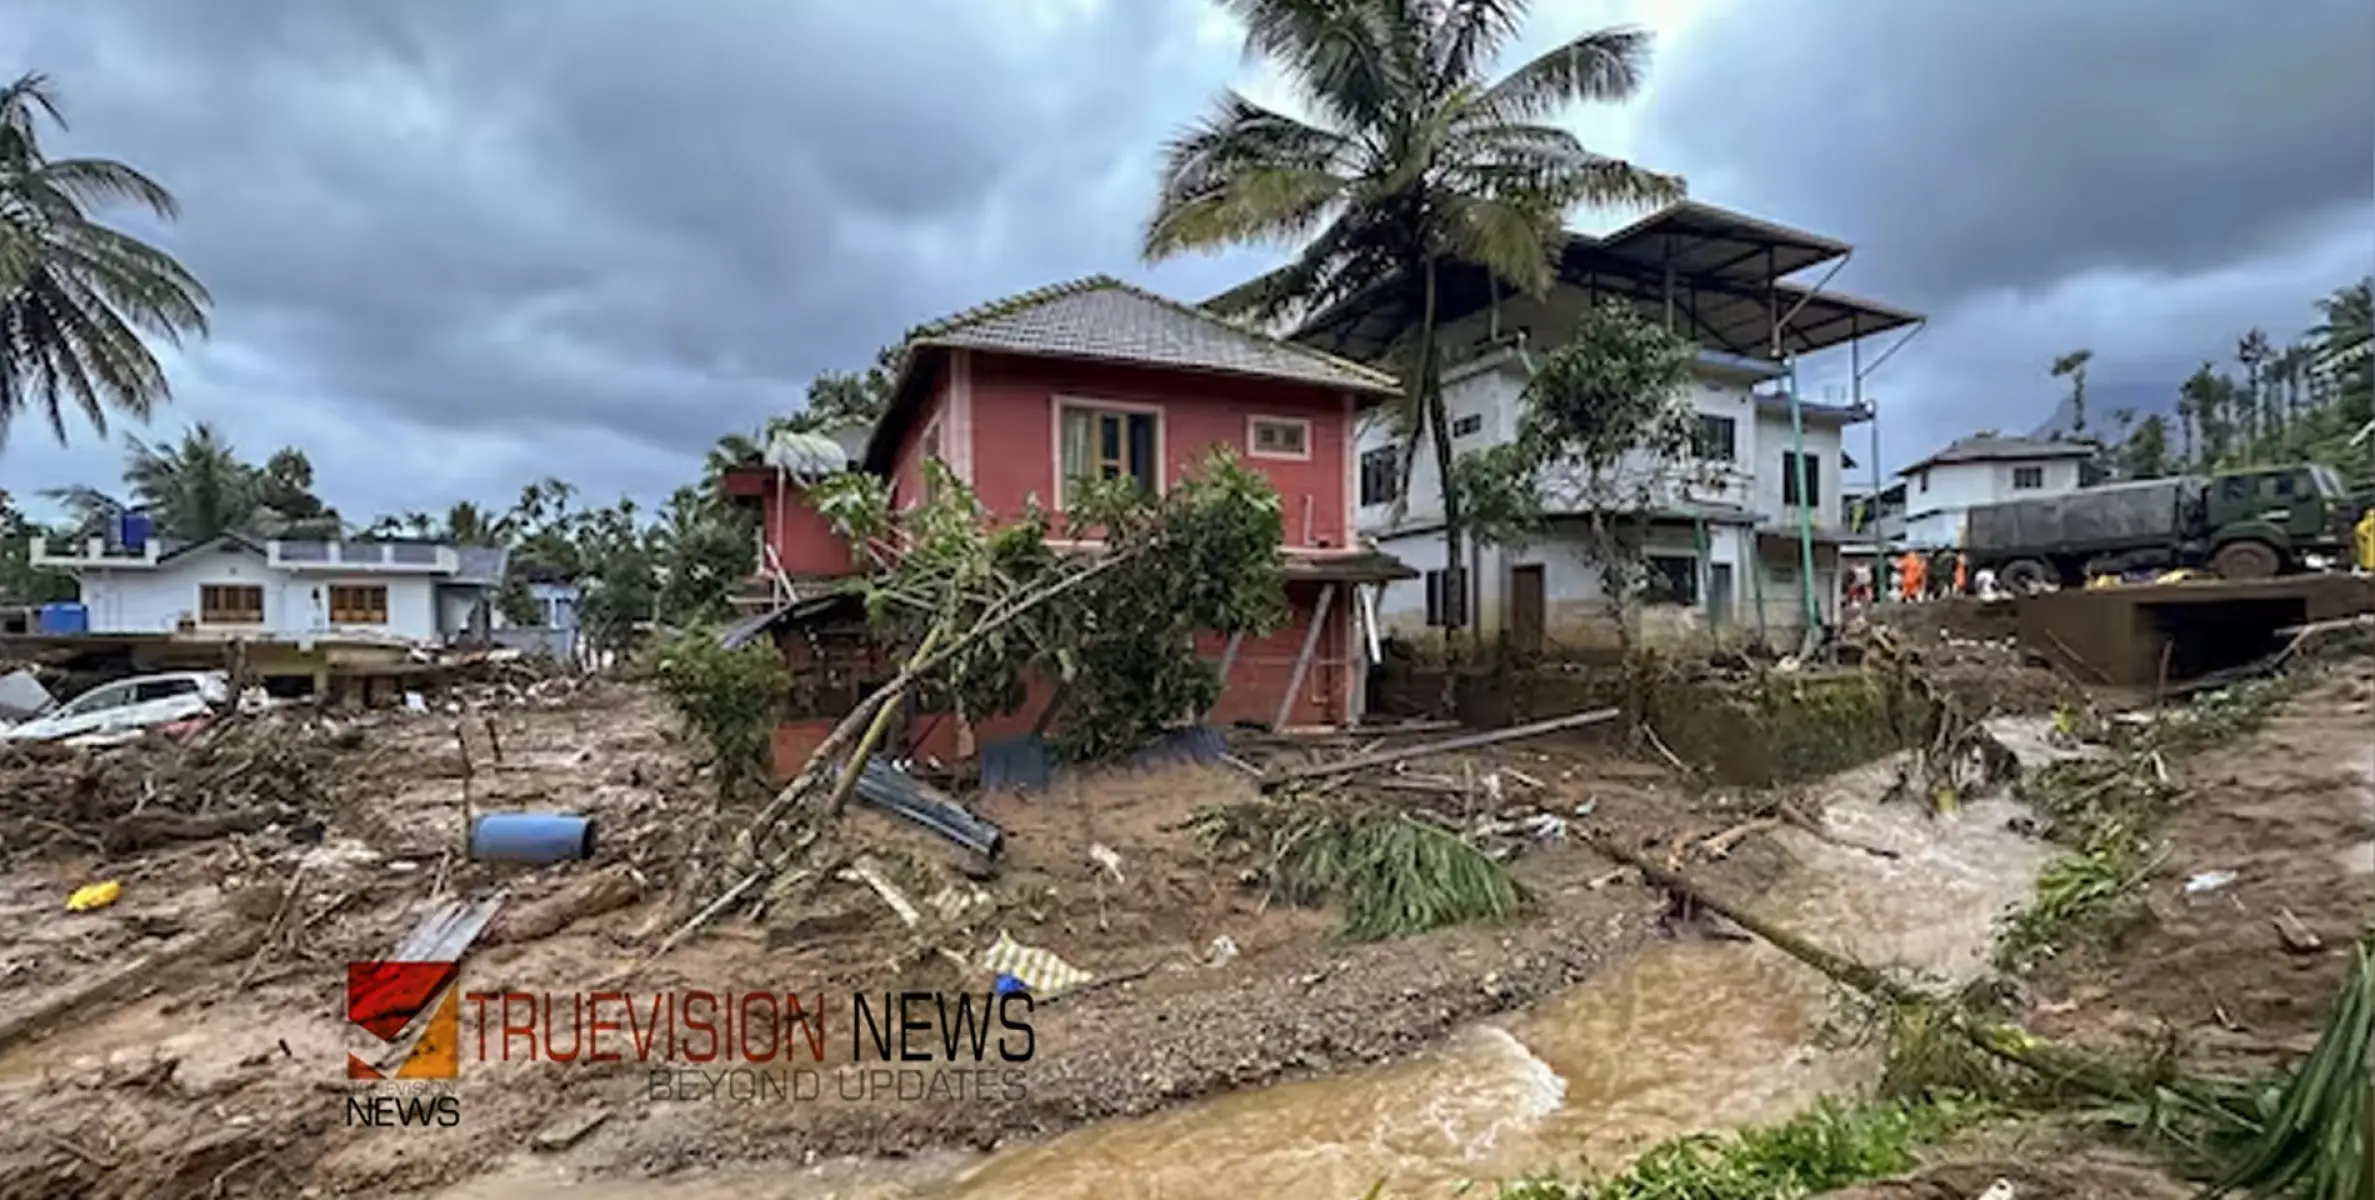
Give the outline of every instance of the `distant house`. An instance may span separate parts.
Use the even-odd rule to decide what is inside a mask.
[[[1965,513],[1972,507],[2005,501],[2050,496],[2075,490],[2087,484],[2086,470],[2098,453],[2097,447],[2083,443],[1981,434],[1960,439],[1896,472],[1905,483],[1903,546],[1932,551],[1960,546]]]
[[[503,578],[506,551],[415,540],[321,541],[259,539],[227,535],[184,545],[151,539],[135,549],[97,537],[77,546],[54,547],[40,537],[32,540],[30,565],[74,577],[90,634],[177,634],[187,637],[298,642],[332,637],[442,645],[486,627],[492,594]]]
[[[993,521],[1036,505],[1061,516],[1071,479],[1130,476],[1159,491],[1197,468],[1215,448],[1227,447],[1275,486],[1282,502],[1289,624],[1268,635],[1234,642],[1210,635],[1201,648],[1223,673],[1223,691],[1210,719],[1296,726],[1341,724],[1361,716],[1369,657],[1357,591],[1415,574],[1354,540],[1353,441],[1357,413],[1397,393],[1390,375],[1225,322],[1208,313],[1101,275],[1018,295],[927,325],[909,340],[887,412],[873,430],[858,467],[889,480],[894,506],[911,507],[925,498],[925,463],[937,460],[973,490]],[[789,577],[828,580],[852,571],[849,552],[804,500],[802,485],[779,472],[757,470],[729,480],[730,490],[762,500],[762,549]],[[969,757],[981,742],[1028,733],[1053,695],[1048,680],[1033,680],[1020,710],[967,727],[949,717],[924,715],[909,726],[909,746],[942,759]],[[829,607],[835,597],[817,595],[781,609],[786,621]],[[805,742],[778,738],[778,762],[799,762]],[[780,635],[788,654],[805,656],[816,639]],[[1068,545],[1094,553],[1094,541]]]

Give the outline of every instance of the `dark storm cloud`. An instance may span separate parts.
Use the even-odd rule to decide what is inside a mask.
[[[2126,0],[1893,3],[1808,0],[1731,4],[1662,61],[1642,143],[1691,176],[1696,191],[1856,242],[1855,287],[1921,306],[1992,288],[2030,288],[2101,267],[2189,273],[2274,250],[2341,206],[2367,207],[2375,190],[2375,5],[2365,0]]]
[[[290,405],[345,409],[359,428],[390,420],[476,436],[531,439],[564,427],[667,451],[680,478],[709,440],[792,407],[818,369],[860,367],[909,325],[1005,292],[1092,270],[1127,269],[1160,135],[1193,113],[1235,64],[1230,48],[1194,44],[1195,0],[1137,0],[1054,21],[1032,6],[908,0],[890,6],[757,0],[668,7],[614,0],[501,3],[323,4],[292,0],[143,1],[90,5],[0,3],[9,59],[48,72],[65,93],[74,127],[59,149],[126,158],[175,189],[185,218],[156,234],[216,291],[215,357],[238,348],[248,391],[166,411],[163,422],[235,408],[243,444],[281,439]],[[211,386],[218,372],[189,373],[182,395]],[[648,463],[629,487],[650,487],[658,470]]]

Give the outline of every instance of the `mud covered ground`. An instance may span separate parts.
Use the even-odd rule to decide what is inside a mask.
[[[2114,1051],[2148,1053],[2173,1039],[2179,1063],[2187,1069],[2236,1074],[2285,1065],[2310,1049],[2347,968],[2350,949],[2375,911],[2375,658],[2343,661],[2249,737],[2169,764],[2186,790],[2184,806],[2156,836],[2168,853],[2145,883],[2149,918],[2111,945],[2078,949],[2046,964],[2034,982],[2028,1026],[2041,1034]],[[1914,1178],[1840,1193],[1833,1200],[1925,1200],[1977,1196],[1997,1177],[2011,1180],[2020,1198],[2177,1197],[2194,1194],[2138,1155],[2068,1135],[2046,1135],[2015,1149],[1963,1154]],[[2289,913],[2322,944],[2313,950],[2279,933],[2278,916]],[[2232,882],[2188,894],[2187,882],[2230,873]]]
[[[1002,931],[1099,976],[1144,975],[1041,1008],[1024,1087],[967,1100],[769,1103],[653,1098],[646,1064],[478,1060],[466,1006],[462,1074],[454,1084],[381,1084],[388,1092],[451,1091],[462,1117],[452,1128],[355,1128],[342,1063],[372,1042],[344,1021],[345,962],[386,955],[434,904],[502,888],[506,907],[462,965],[466,989],[573,995],[602,989],[682,916],[679,887],[723,856],[707,780],[655,698],[625,685],[596,684],[467,715],[391,714],[329,728],[308,717],[245,732],[289,780],[289,819],[245,832],[133,850],[83,835],[77,814],[112,829],[149,804],[213,811],[195,776],[138,747],[100,773],[82,760],[0,763],[18,796],[77,788],[55,835],[13,826],[0,883],[0,1097],[0,1197],[375,1194],[427,1191],[514,1160],[610,1178],[665,1174],[688,1166],[980,1148],[1237,1087],[1404,1054],[1473,1019],[1541,998],[1660,933],[1664,900],[1569,841],[1534,841],[1515,864],[1534,902],[1525,917],[1376,946],[1344,943],[1330,913],[1271,904],[1238,862],[1213,861],[1186,822],[1201,806],[1252,797],[1243,775],[1204,767],[1080,775],[1038,798],[992,797],[980,807],[1008,829],[1008,853],[993,873],[914,830],[862,811],[847,818],[883,875],[925,912],[910,929],[867,887],[837,882],[801,906],[730,919],[634,977],[628,988],[824,993],[979,989],[985,980],[959,967]],[[1744,796],[1701,792],[1603,742],[1577,737],[1430,761],[1430,771],[1459,779],[1512,767],[1498,804],[1513,816],[1592,805],[1594,826],[1645,845],[1682,846],[1737,824]],[[459,853],[467,789],[469,810],[583,809],[604,823],[595,861],[535,869],[468,863]],[[1702,870],[1750,892],[1780,870],[1772,848],[1751,837]],[[112,907],[68,914],[66,894],[103,878],[124,886]],[[828,1066],[846,1058],[849,1030],[828,1029]],[[1111,850],[1118,876],[1090,848]]]

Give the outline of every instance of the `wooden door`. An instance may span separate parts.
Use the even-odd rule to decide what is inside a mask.
[[[1512,567],[1510,572],[1509,627],[1512,650],[1521,657],[1539,657],[1543,648],[1546,599],[1544,567],[1538,563]]]

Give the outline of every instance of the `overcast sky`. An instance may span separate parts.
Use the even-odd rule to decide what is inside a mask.
[[[1196,300],[1273,262],[1246,251],[1146,268],[1134,255],[1161,141],[1230,85],[1277,93],[1239,58],[1238,32],[1201,0],[706,0],[674,6],[613,0],[0,0],[0,71],[45,71],[64,93],[72,128],[51,150],[130,160],[180,195],[183,221],[153,233],[215,291],[215,336],[171,361],[176,398],[141,436],[168,440],[190,421],[213,420],[251,458],[292,443],[312,456],[325,498],[350,516],[508,500],[531,478],[560,474],[596,503],[627,493],[652,502],[692,476],[713,439],[796,407],[817,370],[857,367],[912,324],[1013,291],[1102,271]],[[2054,408],[2053,355],[2090,345],[2103,382],[2173,382],[2255,324],[2284,339],[2314,321],[2310,299],[2375,267],[2375,5],[2365,0],[1928,0],[1543,0],[1519,54],[1600,24],[1643,23],[1661,35],[1649,93],[1631,108],[1580,111],[1573,122],[1597,148],[1686,175],[1697,198],[1850,240],[1859,250],[1833,286],[1930,315],[1930,326],[1872,376],[1891,466],[1976,427],[2029,428]],[[31,420],[0,449],[0,485],[20,494],[69,482],[116,483],[121,449],[77,423],[65,448]]]

